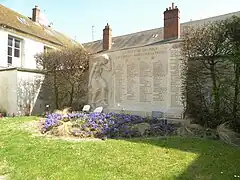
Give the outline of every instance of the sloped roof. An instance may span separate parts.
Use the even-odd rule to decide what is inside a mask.
[[[110,51],[114,51],[136,47],[144,46],[158,43],[162,41],[163,41],[163,27],[162,27],[160,28],[159,28],[143,31],[125,35],[114,37],[113,36],[112,43],[113,41],[112,47]],[[229,18],[234,15],[239,16],[240,16],[240,11],[236,12],[208,18],[199,20],[186,22],[181,24],[181,35],[185,34],[184,33],[184,29],[188,27],[195,26],[197,26],[205,24],[205,23],[219,20],[223,20],[227,18]],[[102,52],[102,40],[98,40],[92,42],[84,43],[83,45],[86,49],[92,53]]]
[[[14,11],[0,4],[0,25],[1,27],[14,30],[20,33],[24,36],[30,36],[38,39],[39,40],[59,46],[74,45],[81,46],[79,43],[64,35],[54,30],[53,28],[41,25],[38,23],[34,22],[30,19],[29,18]]]

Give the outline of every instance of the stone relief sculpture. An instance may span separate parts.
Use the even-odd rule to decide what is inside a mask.
[[[104,54],[97,58],[90,71],[89,78],[89,82],[88,86],[89,92],[89,102],[92,106],[94,108],[99,105],[106,107],[108,106],[108,84],[106,79],[107,78],[103,76],[103,71],[112,72],[112,61],[110,57],[106,54]]]

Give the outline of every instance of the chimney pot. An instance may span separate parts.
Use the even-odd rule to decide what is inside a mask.
[[[105,27],[105,29],[109,28],[110,27],[108,23],[107,24]]]
[[[174,3],[172,3],[172,7],[168,7],[170,8],[164,12],[164,38],[165,40],[170,39],[178,39],[180,36],[180,18],[179,16],[180,12],[176,5],[174,9]]]
[[[32,21],[37,22],[39,22],[40,14],[40,10],[36,4],[35,6],[32,10]]]
[[[103,49],[104,51],[112,49],[111,48],[113,43],[112,42],[112,30],[109,25],[108,22],[107,24],[103,30]]]

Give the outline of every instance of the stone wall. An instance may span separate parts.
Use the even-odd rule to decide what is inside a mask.
[[[179,115],[183,108],[180,101],[181,97],[180,87],[181,85],[181,80],[180,76],[181,72],[180,65],[181,62],[179,52],[178,44],[162,44],[160,45],[143,47],[113,52],[110,52],[104,55],[100,54],[96,57],[91,59],[90,64],[90,77],[89,81],[91,89],[89,90],[90,99],[89,103],[94,107],[99,106],[104,106],[106,111],[118,111],[123,110],[128,111],[134,114],[138,114],[146,116],[151,115],[152,111],[162,111],[169,116],[176,115],[179,119]]]

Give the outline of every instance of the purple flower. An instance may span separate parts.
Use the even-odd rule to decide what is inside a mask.
[[[91,113],[87,114],[83,113],[69,113],[66,117],[70,120],[75,121],[77,125],[77,129],[73,131],[73,134],[78,134],[82,136],[89,136],[89,135],[97,137],[109,135],[110,137],[113,136],[117,135],[117,136],[122,133],[122,135],[126,134],[125,135],[130,133],[130,126],[133,124],[140,123],[145,121],[145,118],[143,118],[139,116],[127,114],[122,114],[112,112],[108,113]],[[51,113],[53,114],[50,114],[46,117],[45,122],[43,126],[44,132],[51,130],[52,127],[57,126],[60,124],[60,120],[64,119],[63,115],[55,113]],[[166,130],[171,131],[171,127]],[[159,127],[158,127],[157,129],[163,129]],[[88,128],[89,130],[85,129]]]

